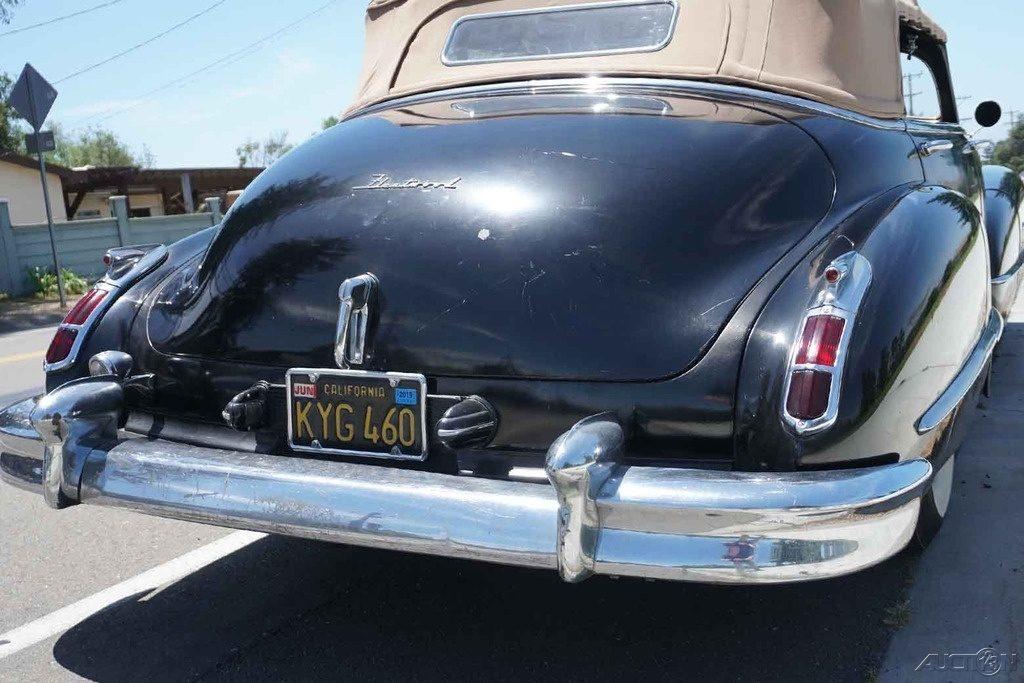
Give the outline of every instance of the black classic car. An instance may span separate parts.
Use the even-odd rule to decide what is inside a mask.
[[[942,30],[911,0],[620,0],[374,0],[368,8],[366,54],[358,99],[341,123],[296,148],[256,179],[219,225],[171,245],[112,250],[107,275],[67,315],[46,356],[46,393],[0,413],[3,479],[40,492],[54,509],[81,503],[122,507],[154,515],[337,542],[558,570],[567,582],[598,574],[728,583],[789,582],[842,575],[874,564],[935,534],[949,505],[954,459],[1017,290],[1021,260],[1021,181],[1007,169],[984,166],[959,118]],[[940,116],[915,119],[904,110],[901,58],[919,59],[935,81]],[[975,112],[978,127],[997,123],[999,106],[986,102]]]

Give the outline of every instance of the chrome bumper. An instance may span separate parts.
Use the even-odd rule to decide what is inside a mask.
[[[342,543],[558,570],[566,581],[579,581],[594,573],[719,583],[778,583],[840,576],[877,563],[900,551],[911,537],[918,515],[920,494],[931,478],[931,464],[920,459],[878,468],[793,473],[747,473],[630,466],[623,464],[623,431],[610,415],[584,419],[556,441],[547,455],[547,472],[552,485],[482,479],[367,465],[249,454],[118,435],[108,420],[114,382],[95,378],[67,391],[67,385],[39,400],[19,403],[0,413],[1,469],[5,480],[41,492],[55,508],[77,502],[127,508],[151,515]],[[98,405],[83,396],[105,395]],[[28,425],[44,435],[30,437]]]
[[[30,416],[38,401],[37,397],[13,404],[0,412],[0,480],[19,488],[33,492],[41,493],[42,469],[44,454],[44,447],[40,437],[33,427]]]

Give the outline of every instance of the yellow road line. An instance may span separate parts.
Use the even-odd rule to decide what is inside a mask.
[[[43,350],[36,351],[0,357],[0,364],[17,362],[39,358],[41,360],[45,353]]]

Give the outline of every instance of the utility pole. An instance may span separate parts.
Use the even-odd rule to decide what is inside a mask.
[[[974,96],[959,96],[954,98],[957,104],[958,116],[960,111],[960,104],[971,100]],[[961,123],[974,120],[972,115],[971,117],[959,117],[958,120]]]
[[[923,93],[920,91],[915,92],[913,88],[914,79],[922,76],[924,72],[919,72],[905,75],[904,78],[907,82],[904,94],[908,101],[908,116],[915,117],[914,97]]]

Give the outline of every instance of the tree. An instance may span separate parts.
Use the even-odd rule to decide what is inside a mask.
[[[322,121],[322,130],[326,130],[340,123],[340,119],[335,115],[331,115],[326,118]]]
[[[1024,172],[1024,119],[1020,119],[1012,125],[1009,136],[1004,140],[996,144],[992,159],[995,164],[1006,166],[1018,173]]]
[[[50,125],[55,137],[55,150],[47,155],[49,161],[68,167],[93,166],[128,166],[151,167],[154,159],[148,148],[144,146],[139,154],[135,152],[113,132],[100,128],[89,128],[74,135],[65,132],[59,124],[55,122]]]
[[[13,7],[19,4],[19,0],[0,0],[0,24],[9,24],[11,19]]]
[[[16,113],[6,102],[13,84],[13,79],[6,73],[0,71],[0,152],[18,152],[22,145],[22,136],[23,132]]]
[[[287,131],[282,132],[268,136],[266,140],[261,142],[248,139],[236,148],[236,152],[239,164],[239,168],[250,167],[260,168],[269,166],[293,148],[293,145],[287,142]]]

